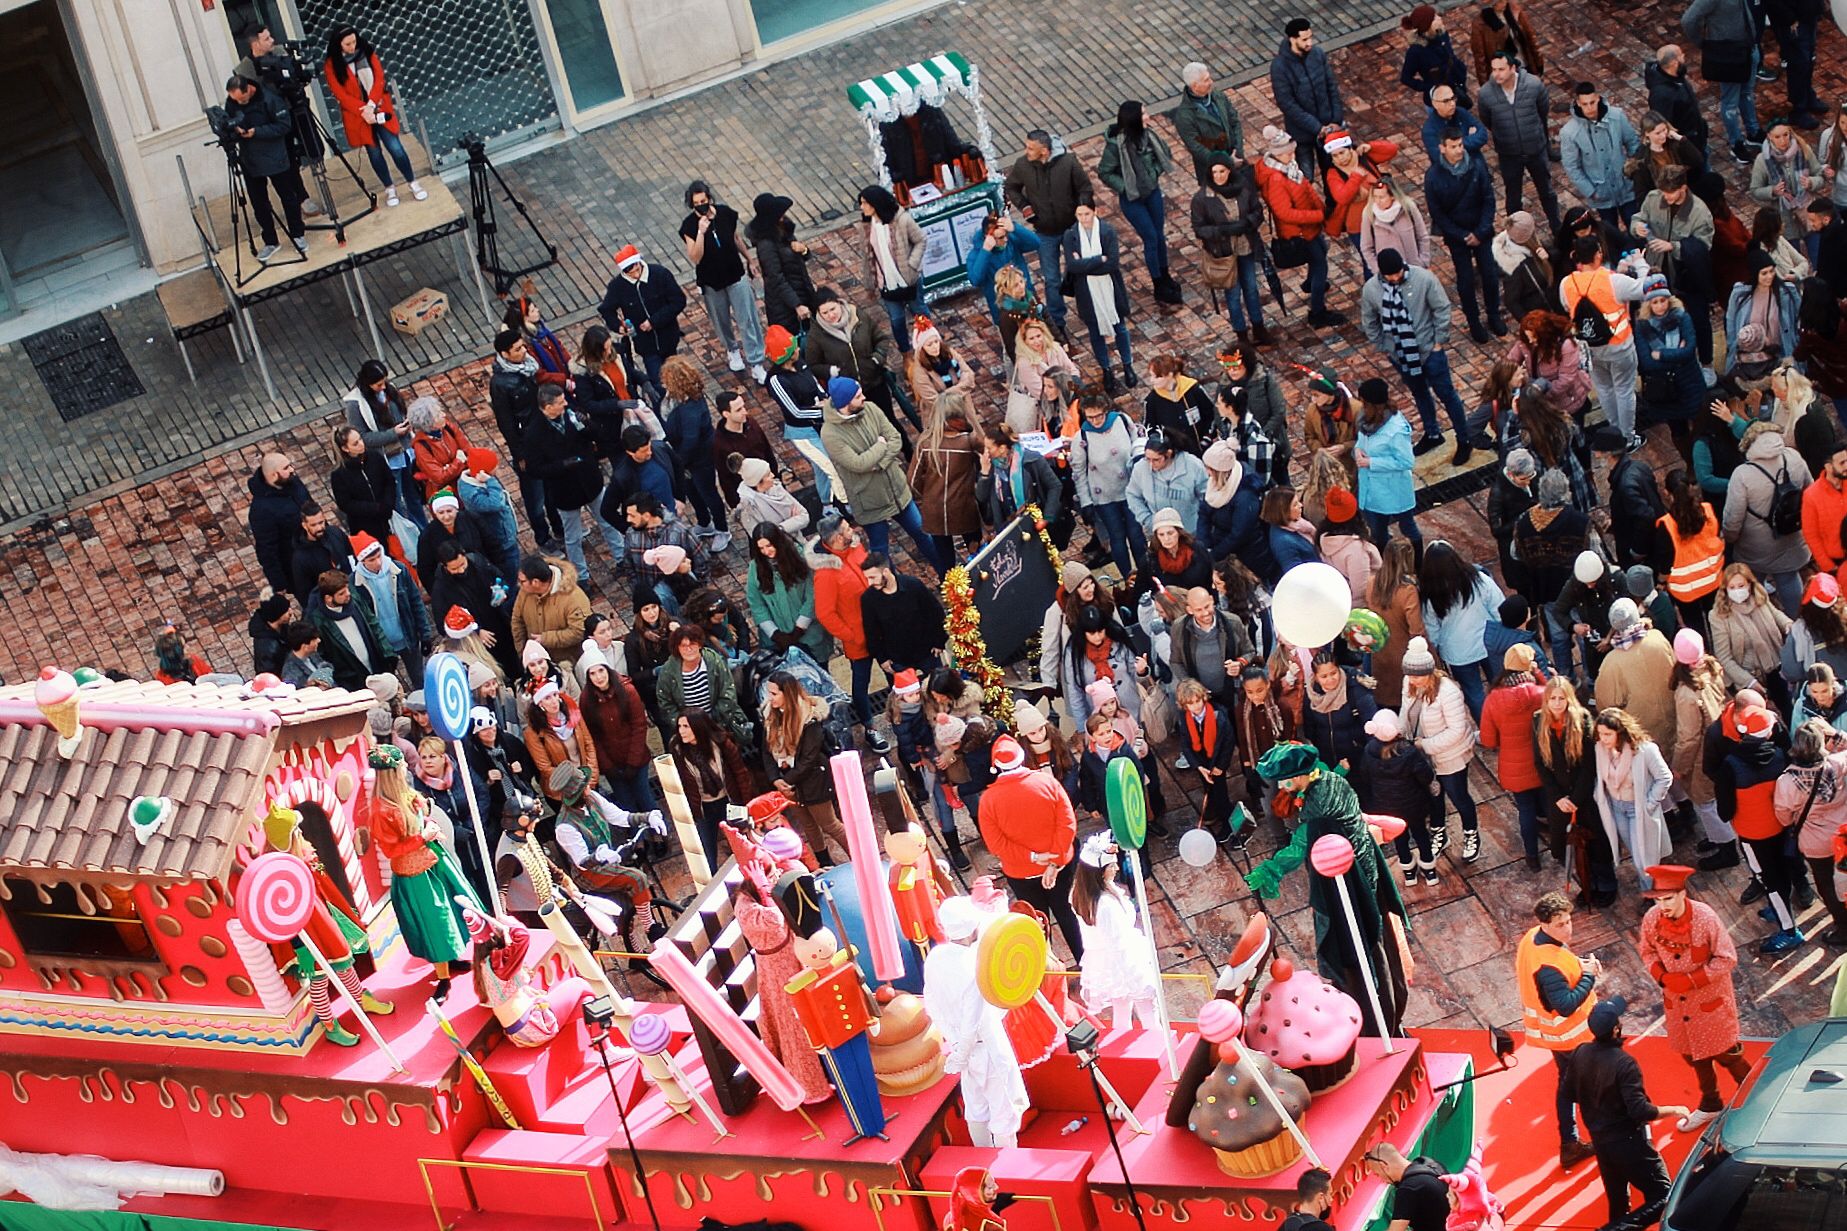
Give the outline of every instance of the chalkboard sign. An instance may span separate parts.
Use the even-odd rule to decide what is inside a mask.
[[[1002,667],[1022,657],[1031,639],[1039,633],[1045,612],[1054,600],[1060,582],[1050,556],[1033,525],[1023,514],[1009,523],[968,564],[972,592],[989,658]]]

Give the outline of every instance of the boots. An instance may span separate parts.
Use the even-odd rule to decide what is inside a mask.
[[[1184,301],[1182,289],[1169,273],[1153,279],[1154,297],[1157,302],[1172,305],[1181,305]]]
[[[1426,886],[1436,887],[1441,883],[1436,863],[1436,855],[1434,854],[1427,860],[1420,859],[1418,867]]]
[[[961,842],[958,829],[952,825],[942,834],[952,868],[961,873],[971,870],[971,862],[964,851]]]
[[[1414,858],[1401,858],[1398,863],[1401,874],[1407,887],[1416,886],[1418,879],[1418,866]]]
[[[1125,363],[1123,366],[1123,380],[1130,389],[1138,386],[1139,382],[1135,372],[1131,366]]]
[[[1112,398],[1116,397],[1120,391],[1115,376],[1111,370],[1105,367],[1103,374],[1103,381],[1106,395]]]
[[[1270,347],[1275,345],[1275,338],[1268,330],[1264,323],[1258,322],[1252,328],[1251,333],[1254,344],[1260,347]]]
[[[1698,868],[1703,871],[1720,870],[1737,866],[1741,861],[1738,842],[1732,842],[1715,845],[1711,852],[1700,857],[1697,861]]]

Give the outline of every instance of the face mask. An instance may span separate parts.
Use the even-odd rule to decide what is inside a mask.
[[[1749,599],[1752,591],[1747,587],[1728,587],[1726,592],[1729,600],[1735,604],[1745,604]]]

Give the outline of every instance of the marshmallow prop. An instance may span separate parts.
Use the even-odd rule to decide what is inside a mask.
[[[1275,1089],[1262,1073],[1243,1043],[1241,1036],[1244,1025],[1243,1013],[1237,1005],[1229,1001],[1214,999],[1203,1006],[1198,1014],[1197,1025],[1201,1036],[1218,1047],[1220,1059],[1229,1062],[1242,1061],[1265,1099],[1295,1139],[1311,1167],[1319,1168],[1323,1165],[1305,1132],[1290,1114]]]
[[[905,977],[903,949],[895,905],[892,900],[867,792],[859,752],[851,750],[835,754],[829,762],[844,824],[875,978],[888,983]]]
[[[688,870],[696,889],[701,890],[713,879],[714,872],[697,829],[691,804],[671,755],[663,754],[654,758],[654,765],[675,833],[687,862]]]
[[[1384,1043],[1385,1055],[1395,1054],[1395,1049],[1355,911],[1344,874],[1352,868],[1355,858],[1355,851],[1350,841],[1338,834],[1328,834],[1316,840],[1310,851],[1310,862],[1315,871],[1332,880],[1337,888],[1354,946],[1354,951],[1371,1008]]]
[[[688,1011],[698,1017],[731,1052],[783,1111],[797,1111],[801,1106],[805,1092],[776,1056],[703,978],[670,939],[664,937],[655,943],[649,958],[653,972],[662,978],[681,998]]]

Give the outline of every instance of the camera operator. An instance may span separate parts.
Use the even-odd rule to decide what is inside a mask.
[[[305,257],[308,252],[301,206],[307,195],[291,140],[293,125],[287,105],[276,92],[250,78],[236,74],[226,83],[226,110],[237,138],[237,160],[248,189],[249,200],[265,246],[257,255],[259,261],[268,261],[279,249],[270,194],[272,186],[281,202],[288,236],[297,251]]]

